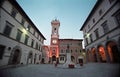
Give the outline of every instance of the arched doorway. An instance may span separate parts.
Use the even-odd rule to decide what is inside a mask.
[[[13,54],[12,57],[11,64],[19,64],[20,62],[20,56],[21,58],[20,50],[18,49],[16,49]]]
[[[54,56],[56,55],[52,56],[52,62],[55,61],[56,61],[56,56]]]
[[[92,54],[93,62],[97,62],[97,57],[95,48],[92,48]]]
[[[33,57],[33,53],[31,51],[28,55],[27,64],[32,64]]]
[[[101,62],[106,62],[106,56],[105,51],[103,46],[102,45],[98,47],[98,51],[99,57]]]
[[[75,63],[75,57],[73,56],[71,56],[71,61]]]
[[[108,52],[111,62],[118,63],[120,63],[120,52],[118,50],[117,44],[113,41],[109,41],[107,44],[107,48]]]

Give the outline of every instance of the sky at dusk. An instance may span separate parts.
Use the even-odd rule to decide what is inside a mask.
[[[80,30],[81,27],[85,21],[88,16],[90,12],[94,6],[97,0],[17,0],[17,1],[19,4],[23,9],[29,17],[37,27],[40,31],[45,37],[46,39],[44,43],[44,44],[48,45],[50,44],[51,32],[51,21],[56,18],[60,21],[59,36],[59,38],[66,39],[64,38],[77,39],[83,39],[83,35],[81,31]]]

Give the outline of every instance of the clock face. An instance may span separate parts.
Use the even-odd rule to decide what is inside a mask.
[[[57,40],[52,40],[52,43],[55,44],[57,43]]]

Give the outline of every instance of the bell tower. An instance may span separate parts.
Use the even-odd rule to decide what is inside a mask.
[[[50,63],[53,63],[55,61],[59,61],[59,50],[58,46],[59,42],[58,43],[59,35],[59,30],[60,24],[59,20],[55,19],[56,20],[51,21],[52,30],[51,33],[51,37],[50,50],[50,57],[49,55],[50,59]]]

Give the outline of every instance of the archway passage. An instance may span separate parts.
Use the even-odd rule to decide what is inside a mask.
[[[116,63],[120,63],[120,52],[118,50],[117,44],[115,42],[111,41],[107,43],[107,48],[111,62]]]
[[[97,57],[96,53],[95,48],[92,48],[92,52],[93,62],[97,62]]]
[[[20,54],[20,50],[18,49],[17,48],[14,52],[11,64],[19,64],[20,63],[20,59],[21,55]]]
[[[106,62],[106,56],[105,51],[103,46],[99,46],[98,48],[100,61],[102,62]]]
[[[52,56],[52,62],[55,61],[56,61],[56,56]]]

